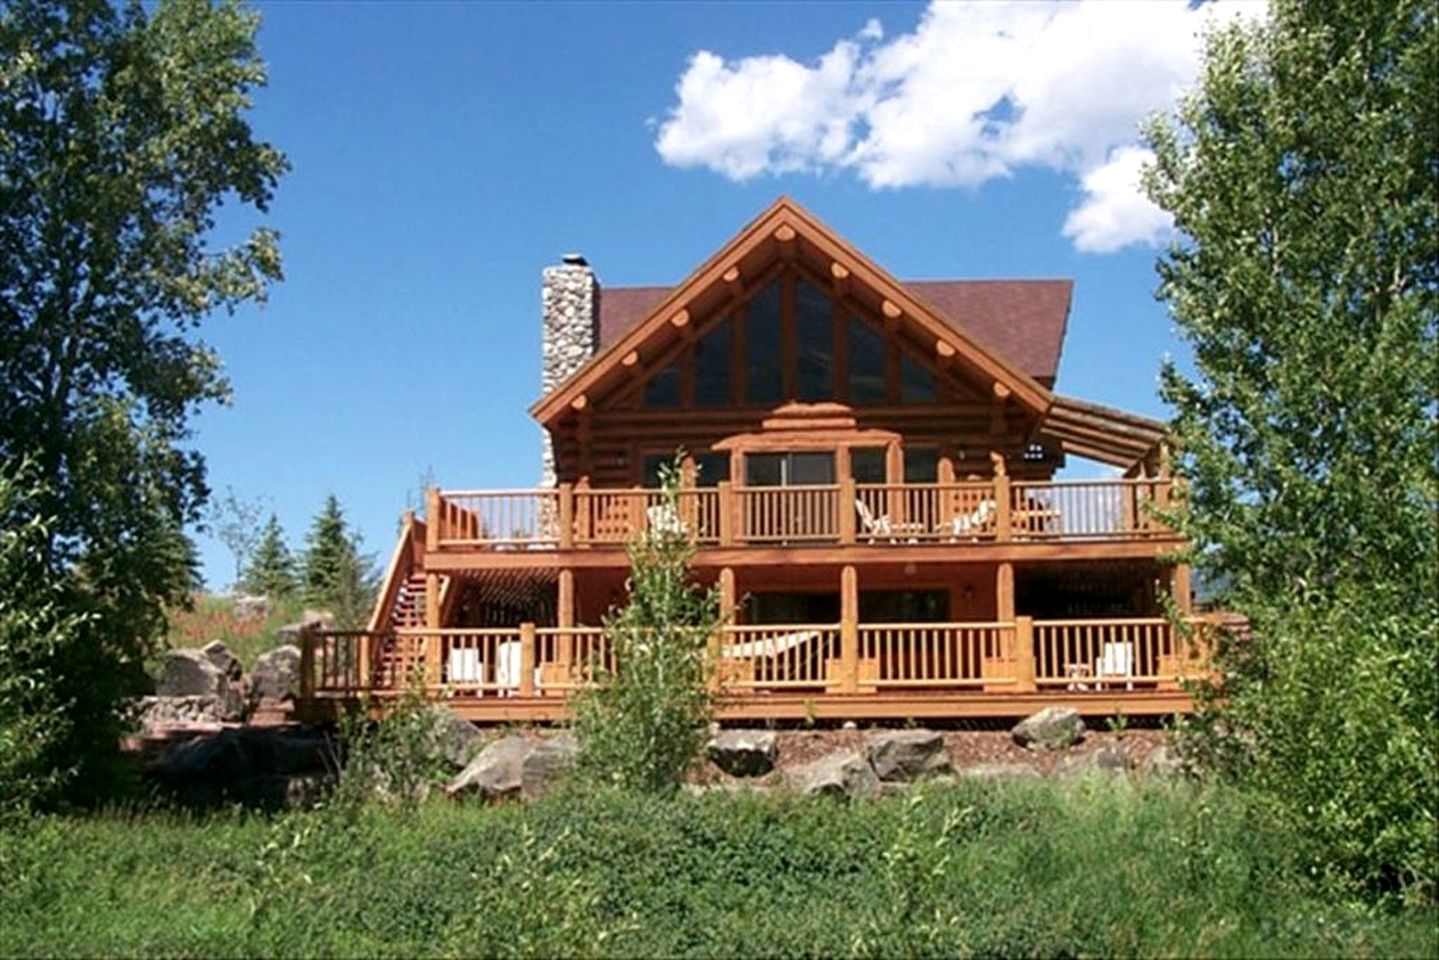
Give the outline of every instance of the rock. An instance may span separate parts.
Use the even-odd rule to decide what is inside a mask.
[[[219,724],[226,720],[227,704],[222,700],[208,696],[170,697],[146,696],[137,700],[135,721],[141,728],[149,730],[169,726],[192,726],[200,724]]]
[[[881,781],[909,781],[922,777],[944,773],[951,770],[950,760],[946,752],[942,736],[938,733],[926,730],[905,730],[874,733],[866,737],[866,756]]]
[[[446,795],[452,798],[472,791],[487,800],[514,797],[537,799],[570,767],[578,753],[578,745],[571,737],[562,736],[533,740],[518,736],[511,736],[492,742],[446,787]]]
[[[237,621],[243,621],[255,619],[262,619],[268,615],[269,599],[264,595],[258,595],[236,594],[233,601],[232,616]]]
[[[145,776],[184,802],[203,805],[234,802],[264,806],[279,806],[311,802],[332,782],[336,752],[334,745],[324,737],[269,728],[248,727],[227,729],[192,739],[167,751],[145,769]]]
[[[860,797],[873,796],[879,792],[879,780],[869,763],[858,751],[848,751],[829,754],[789,771],[788,782],[795,791],[807,796],[827,796]]]
[[[432,732],[434,748],[457,770],[463,770],[475,757],[486,738],[474,724],[456,715],[451,708],[443,704],[435,704],[426,709],[433,722]]]
[[[1027,764],[1019,763],[984,763],[963,768],[958,771],[958,777],[979,780],[1037,780],[1042,778],[1040,772]]]
[[[847,720],[842,723],[841,728],[843,730],[850,731],[857,730],[858,726],[856,722],[852,720]]]
[[[1071,708],[1049,707],[1023,720],[1012,729],[1011,736],[1020,746],[1049,750],[1061,750],[1083,741],[1086,727],[1078,711]]]
[[[1139,763],[1138,769],[1143,775],[1158,777],[1181,777],[1188,773],[1187,766],[1181,754],[1171,744],[1162,744],[1152,749]]]
[[[296,637],[303,629],[312,628],[320,630],[329,630],[334,628],[335,618],[332,612],[324,610],[305,609],[300,620],[294,623],[284,625],[278,628],[277,632],[283,636]]]
[[[159,679],[156,684],[156,698],[179,698],[187,700],[191,705],[208,700],[206,712],[212,713],[222,720],[240,719],[244,713],[244,699],[238,686],[232,684],[225,672],[211,661],[205,652],[191,649],[179,649],[166,652]],[[154,706],[152,701],[152,713],[164,712]]]
[[[223,673],[229,681],[233,683],[241,680],[244,672],[241,662],[230,652],[225,644],[219,640],[214,640],[202,649],[203,655]]]
[[[773,769],[778,755],[778,740],[775,732],[762,730],[731,730],[722,732],[709,741],[706,748],[707,755],[720,769],[734,776],[749,777],[763,775]]]
[[[1130,766],[1129,759],[1122,749],[1113,745],[1105,745],[1099,749],[1066,757],[1057,764],[1053,772],[1055,777],[1062,779],[1069,779],[1094,774],[1125,774],[1129,772]]]
[[[293,697],[298,693],[301,653],[297,646],[286,644],[259,656],[250,675],[250,696],[256,700],[280,700]]]

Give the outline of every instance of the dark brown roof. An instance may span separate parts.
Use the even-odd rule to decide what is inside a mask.
[[[1052,385],[1056,375],[1068,316],[1073,283],[1069,280],[941,280],[937,281],[904,281],[905,288],[934,308],[944,319],[1028,375]],[[668,286],[602,288],[600,298],[599,333],[601,346],[608,346],[648,315],[671,292]]]

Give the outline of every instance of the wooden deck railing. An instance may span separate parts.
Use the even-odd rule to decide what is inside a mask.
[[[1008,622],[836,624],[730,625],[711,644],[717,682],[728,697],[797,691],[824,694],[866,694],[886,691],[966,689],[988,692],[1170,690],[1204,670],[1209,623],[1195,618],[1181,631],[1164,618],[1036,621],[1022,616]],[[395,694],[413,685],[435,698],[562,696],[588,682],[597,671],[617,668],[612,648],[602,629],[593,627],[540,627],[524,624],[510,628],[305,632],[302,636],[302,698]]]
[[[502,550],[617,548],[639,533],[661,527],[686,533],[703,546],[850,545],[1147,539],[1173,535],[1158,519],[1152,508],[1170,503],[1171,480],[1132,480],[1013,482],[1000,477],[992,482],[908,484],[838,484],[777,487],[745,487],[722,483],[716,487],[684,490],[672,504],[661,491],[641,488],[575,489],[567,484],[551,490],[433,491],[429,502],[435,547]]]

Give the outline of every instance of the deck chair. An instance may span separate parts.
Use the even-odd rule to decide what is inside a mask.
[[[1100,658],[1095,663],[1094,676],[1101,681],[1106,677],[1131,678],[1133,674],[1134,658],[1134,645],[1129,642],[1107,642],[1102,645]],[[1126,679],[1125,690],[1133,690],[1133,679]],[[1104,688],[1101,682],[1098,687]]]
[[[966,536],[977,537],[982,530],[991,523],[997,511],[997,505],[993,499],[984,499],[977,508],[969,513],[955,516],[947,522],[940,525],[939,530],[948,529],[955,539]]]
[[[881,537],[889,538],[892,542],[894,534],[892,523],[887,515],[876,517],[869,507],[863,500],[856,498],[855,507],[859,519],[863,528],[862,533],[872,542]]]

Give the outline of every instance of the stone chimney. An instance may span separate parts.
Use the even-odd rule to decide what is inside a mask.
[[[542,276],[542,303],[543,325],[542,352],[542,390],[546,395],[569,378],[597,352],[599,345],[599,313],[600,283],[584,257],[578,254],[565,254],[560,265],[544,268]],[[542,484],[548,488],[556,484],[556,472],[551,438],[546,430],[543,440]]]

